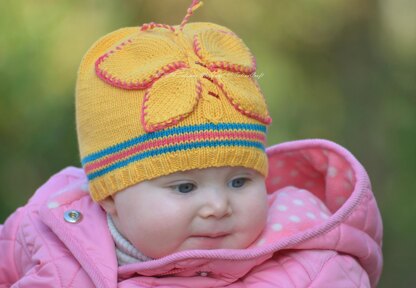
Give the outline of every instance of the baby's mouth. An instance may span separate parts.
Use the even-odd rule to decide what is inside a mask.
[[[228,233],[222,232],[214,233],[201,233],[195,234],[188,238],[191,244],[193,250],[194,249],[214,249],[227,248],[223,245],[229,240],[227,240],[231,233],[227,232]]]
[[[225,232],[218,232],[214,233],[205,233],[193,235],[192,237],[201,238],[214,238],[212,239],[218,238],[222,238],[230,234],[231,233]]]

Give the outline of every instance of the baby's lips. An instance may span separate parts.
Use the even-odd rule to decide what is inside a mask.
[[[209,232],[207,233],[202,233],[194,235],[191,236],[194,237],[198,237],[215,238],[219,238],[224,237],[232,233],[228,232]]]

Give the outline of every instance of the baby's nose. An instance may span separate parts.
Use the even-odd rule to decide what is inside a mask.
[[[204,202],[202,208],[201,206],[200,213],[201,217],[206,218],[210,217],[221,218],[232,214],[232,209],[230,201],[229,196],[226,191],[224,191],[217,189],[210,189],[206,194],[204,198]]]

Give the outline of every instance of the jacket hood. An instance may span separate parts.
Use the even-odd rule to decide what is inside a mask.
[[[91,200],[86,191],[86,177],[81,169],[70,168],[75,180],[61,192],[51,194],[40,211],[40,216],[84,267],[98,287],[106,287],[104,281],[116,282],[117,278],[126,279],[135,275],[154,276],[189,276],[206,271],[220,275],[222,279],[230,283],[243,276],[255,266],[270,258],[279,251],[318,249],[333,250],[353,256],[368,273],[371,283],[377,283],[381,273],[382,261],[381,245],[382,231],[381,217],[372,192],[368,176],[361,164],[344,148],[330,141],[318,139],[314,140],[302,140],[278,144],[267,149],[269,160],[269,172],[266,182],[268,192],[271,198],[286,187],[294,187],[298,190],[308,191],[321,200],[330,211],[330,217],[300,231],[295,231],[286,237],[274,238],[270,241],[258,241],[246,249],[193,250],[178,252],[156,260],[122,266],[118,268],[118,276],[110,272],[117,264],[115,253],[108,253],[104,251],[114,251],[114,243],[107,228],[105,214],[98,205]],[[79,225],[70,225],[69,230],[61,215],[71,209],[82,211],[83,218]]]

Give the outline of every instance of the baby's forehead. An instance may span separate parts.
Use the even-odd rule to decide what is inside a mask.
[[[207,175],[218,176],[222,176],[224,177],[228,175],[239,174],[244,174],[255,175],[259,174],[256,170],[249,168],[238,166],[235,167],[231,166],[223,166],[221,167],[213,167],[198,169],[192,169],[183,171],[179,171],[174,173],[158,177],[158,178],[179,177],[183,176],[190,177],[195,177]]]

